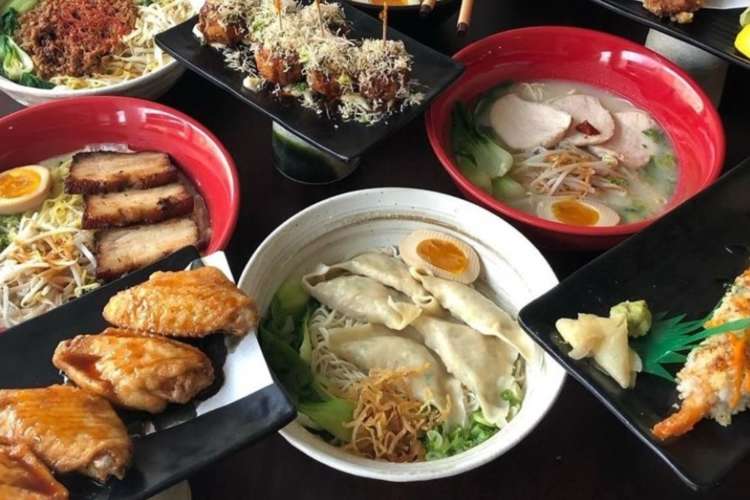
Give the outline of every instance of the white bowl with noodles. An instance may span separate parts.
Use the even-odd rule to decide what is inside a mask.
[[[85,88],[75,89],[60,87],[45,89],[25,86],[12,81],[0,75],[0,90],[14,100],[23,105],[27,106],[62,99],[87,96],[110,95],[133,97],[155,100],[168,91],[185,72],[185,68],[164,52],[163,57],[170,58],[169,62],[141,76],[113,84],[94,88]],[[206,0],[187,0],[196,14]]]
[[[506,310],[515,314],[526,304],[558,283],[555,275],[539,251],[515,228],[488,211],[461,199],[432,191],[398,188],[378,188],[343,194],[318,203],[297,214],[279,227],[262,243],[248,263],[239,281],[239,286],[257,299],[259,309],[265,315],[275,292],[288,276],[300,276],[321,262],[332,264],[368,250],[395,245],[415,229],[430,229],[449,234],[470,244],[479,254],[483,267],[476,287]],[[305,454],[335,469],[359,476],[397,482],[428,480],[456,475],[480,466],[502,455],[519,443],[540,421],[555,401],[564,381],[564,370],[539,348],[539,356],[526,367],[526,392],[520,412],[503,428],[485,442],[458,455],[433,461],[403,464],[361,458],[329,444],[303,427],[297,419],[279,432],[286,440]]]

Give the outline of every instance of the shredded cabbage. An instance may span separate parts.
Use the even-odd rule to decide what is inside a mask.
[[[0,327],[8,328],[50,310],[99,286],[95,278],[96,261],[92,251],[94,239],[93,231],[80,229],[84,207],[82,196],[64,193],[64,179],[68,176],[71,160],[65,160],[50,169],[52,186],[49,196],[37,210],[23,214],[16,228],[10,228],[7,233],[9,244],[0,254]]]

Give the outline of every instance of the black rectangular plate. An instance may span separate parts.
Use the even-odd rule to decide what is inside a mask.
[[[253,92],[243,87],[244,74],[226,67],[222,55],[216,49],[202,45],[192,32],[197,20],[197,16],[156,36],[156,43],[190,69],[266,115],[309,143],[343,160],[349,160],[360,156],[377,143],[394,133],[421,114],[429,102],[458,77],[463,70],[463,66],[450,58],[392,29],[387,30],[390,39],[403,40],[407,49],[414,57],[412,76],[420,82],[425,97],[424,101],[390,117],[385,121],[369,126],[353,122],[334,121],[302,107],[294,100],[280,100],[266,91]],[[370,16],[346,4],[341,4],[352,28],[349,38],[379,38],[381,34],[381,24]]]
[[[648,374],[639,374],[635,389],[623,390],[588,359],[576,361],[566,355],[568,350],[555,330],[556,319],[564,317],[575,318],[579,312],[608,315],[609,307],[624,300],[646,299],[653,312],[686,313],[691,320],[706,317],[723,295],[726,286],[750,264],[750,202],[746,194],[750,191],[750,160],[746,160],[710,188],[684,204],[648,228],[585,266],[552,290],[528,305],[519,313],[522,325],[570,374],[590,391],[632,431],[658,455],[693,489],[712,486],[750,451],[750,411],[736,415],[731,426],[725,428],[712,421],[704,420],[692,432],[667,443],[658,442],[651,436],[650,427],[674,411],[672,405],[678,401],[675,384]]]
[[[644,8],[641,2],[632,0],[592,0],[607,8],[649,27],[665,33],[701,48],[737,65],[750,69],[750,60],[737,51],[734,47],[734,40],[740,30],[739,17],[741,9],[722,10],[710,9],[703,9],[695,13],[694,19],[691,23],[681,24],[671,22],[667,19],[662,19],[652,14]]]
[[[140,437],[134,437],[134,455],[132,464],[123,481],[113,479],[102,485],[74,473],[59,478],[68,488],[73,499],[140,499],[147,498],[181,480],[200,468],[283,427],[294,418],[296,411],[280,388],[275,383],[233,403],[173,427]],[[109,298],[119,291],[143,282],[155,271],[174,271],[184,269],[200,258],[196,248],[188,247],[152,265],[110,283],[48,313],[25,322],[0,334],[0,388],[26,388],[41,387],[63,382],[62,376],[51,362],[53,351],[60,341],[85,333],[96,333],[107,327],[101,313]],[[222,361],[223,335],[204,338],[197,345],[207,353],[214,363]],[[171,405],[156,418],[147,418],[158,426],[160,422],[168,423],[170,419],[182,419],[195,409],[189,405]],[[138,412],[118,412],[130,430],[137,429],[144,420],[145,415]]]

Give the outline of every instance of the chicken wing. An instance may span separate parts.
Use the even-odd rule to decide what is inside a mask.
[[[0,435],[14,442],[26,444],[46,465],[59,472],[76,471],[103,482],[112,475],[122,479],[132,454],[132,445],[125,428],[107,400],[71,386],[54,385],[46,388],[10,390],[0,390]]]
[[[69,498],[67,489],[55,479],[47,468],[33,453],[25,444],[14,444],[0,437],[0,499],[27,500],[65,500]]]
[[[163,411],[168,402],[187,403],[199,392],[210,385],[215,378],[210,360],[202,351],[189,345],[159,336],[138,334],[127,330],[109,328],[99,335],[80,335],[72,339],[61,342],[57,347],[52,360],[54,365],[61,370],[74,382],[83,389],[106,398],[115,405],[156,413]]]
[[[110,323],[119,327],[178,337],[203,337],[211,333],[224,332],[241,337],[257,324],[258,317],[254,301],[231,282],[215,267],[203,267],[195,270],[175,272],[156,272],[144,283],[118,293],[110,299],[103,312],[104,318]]]

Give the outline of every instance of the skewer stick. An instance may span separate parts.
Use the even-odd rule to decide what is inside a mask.
[[[422,0],[420,8],[420,15],[421,17],[425,17],[429,15],[433,10],[435,6],[436,0]]]
[[[276,12],[278,16],[279,24],[279,28],[283,30],[282,15],[282,0],[274,0],[274,5]]]
[[[321,9],[320,4],[320,0],[315,0],[315,3],[318,15],[320,25],[321,35],[325,35],[324,19],[323,18]]]
[[[474,1],[475,0],[462,0],[459,15],[457,26],[457,31],[460,36],[465,35],[470,25]]]
[[[388,3],[384,1],[383,5],[383,9],[379,16],[382,21],[382,35],[383,45],[386,46],[387,37],[388,15]]]

